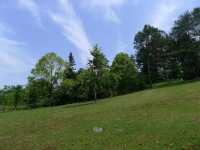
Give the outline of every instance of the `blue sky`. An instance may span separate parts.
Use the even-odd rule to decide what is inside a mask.
[[[169,32],[175,19],[182,13],[195,7],[200,6],[200,0],[52,0],[0,0],[0,88],[4,85],[21,84],[25,84],[27,81],[27,77],[30,73],[31,69],[40,57],[44,55],[45,53],[53,51],[65,59],[70,51],[75,55],[76,62],[78,67],[82,67],[86,65],[89,54],[89,50],[94,44],[98,43],[101,47],[103,51],[109,59],[111,61],[116,54],[117,53],[122,51],[130,54],[134,52],[132,43],[135,33],[142,29],[145,24],[150,24]]]

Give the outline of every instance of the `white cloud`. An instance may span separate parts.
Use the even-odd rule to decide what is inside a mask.
[[[24,44],[13,40],[11,40],[4,38],[0,38],[0,47],[1,51],[0,56],[0,67],[1,65],[0,71],[2,72],[17,73],[21,73],[26,69],[28,64],[27,63],[26,58],[22,56],[24,55],[22,51],[24,50]]]
[[[11,34],[11,29],[10,29],[6,26],[3,25],[5,24],[0,23],[0,61],[0,73],[1,71],[0,78],[0,86],[2,86],[5,84],[25,83],[26,77],[30,71],[31,65],[32,65],[31,60],[28,54],[25,53],[25,46],[27,46],[23,43],[7,38],[7,33]]]
[[[34,0],[18,0],[19,5],[26,10],[31,13],[33,17],[37,20],[38,25],[43,28],[43,27],[40,15],[40,11],[39,7],[35,2]]]
[[[47,12],[51,19],[58,25],[59,25],[62,30],[63,35],[73,44],[80,50],[79,53],[81,60],[82,63],[85,64],[87,60],[90,55],[89,49],[91,48],[91,45],[88,38],[85,30],[83,26],[82,22],[80,18],[76,13],[70,1],[71,0],[56,0],[57,6],[56,4],[54,8],[48,8],[50,9],[42,12]],[[20,6],[30,12],[37,21],[41,27],[43,27],[41,19],[41,9],[34,0],[18,0]]]
[[[58,4],[58,10],[57,8],[56,12],[50,12],[49,14],[52,20],[62,28],[63,35],[73,44],[79,49],[79,53],[81,60],[82,64],[85,65],[87,61],[90,56],[90,52],[89,50],[91,47],[91,45],[86,32],[83,26],[82,22],[80,18],[76,13],[72,5],[69,1],[70,0],[57,0]]]
[[[161,0],[156,7],[154,12],[151,14],[153,14],[151,18],[151,24],[156,27],[163,29],[167,31],[169,31],[174,22],[178,15],[177,11],[181,8],[184,3],[184,0]]]
[[[98,10],[102,12],[100,13],[103,13],[105,18],[109,21],[113,22],[114,23],[120,23],[120,19],[116,11],[114,10],[118,8],[119,8],[127,2],[129,0],[93,0],[87,1],[89,0],[84,0],[83,3],[84,6],[87,7],[88,7],[94,10]],[[136,0],[133,1],[136,2]]]

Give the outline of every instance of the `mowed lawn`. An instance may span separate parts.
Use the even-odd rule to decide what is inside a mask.
[[[96,104],[90,103],[72,105],[50,108],[43,108],[39,109],[4,113],[0,113],[0,150],[144,150],[200,150],[200,82],[190,83],[144,91],[100,101]],[[103,132],[96,132],[92,129],[97,128],[103,128]]]

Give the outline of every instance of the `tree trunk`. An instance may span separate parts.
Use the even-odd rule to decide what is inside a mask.
[[[148,67],[148,78],[151,89],[153,87],[152,84],[151,74],[150,65],[150,60],[149,59],[151,58],[148,58],[148,63],[147,61],[148,65],[147,63]]]
[[[97,101],[97,94],[96,90],[96,86],[95,84],[94,91],[94,96],[95,104]]]
[[[110,90],[110,97],[113,97],[113,92],[114,91]]]

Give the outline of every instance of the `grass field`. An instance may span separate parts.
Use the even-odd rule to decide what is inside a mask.
[[[4,113],[0,113],[0,150],[144,150],[196,150],[200,150],[200,82],[194,82],[192,83],[182,84],[150,90],[113,98],[100,101],[96,104],[90,103],[72,105],[50,108],[43,108],[34,110],[30,110]],[[103,128],[103,132],[94,132],[94,127]]]

